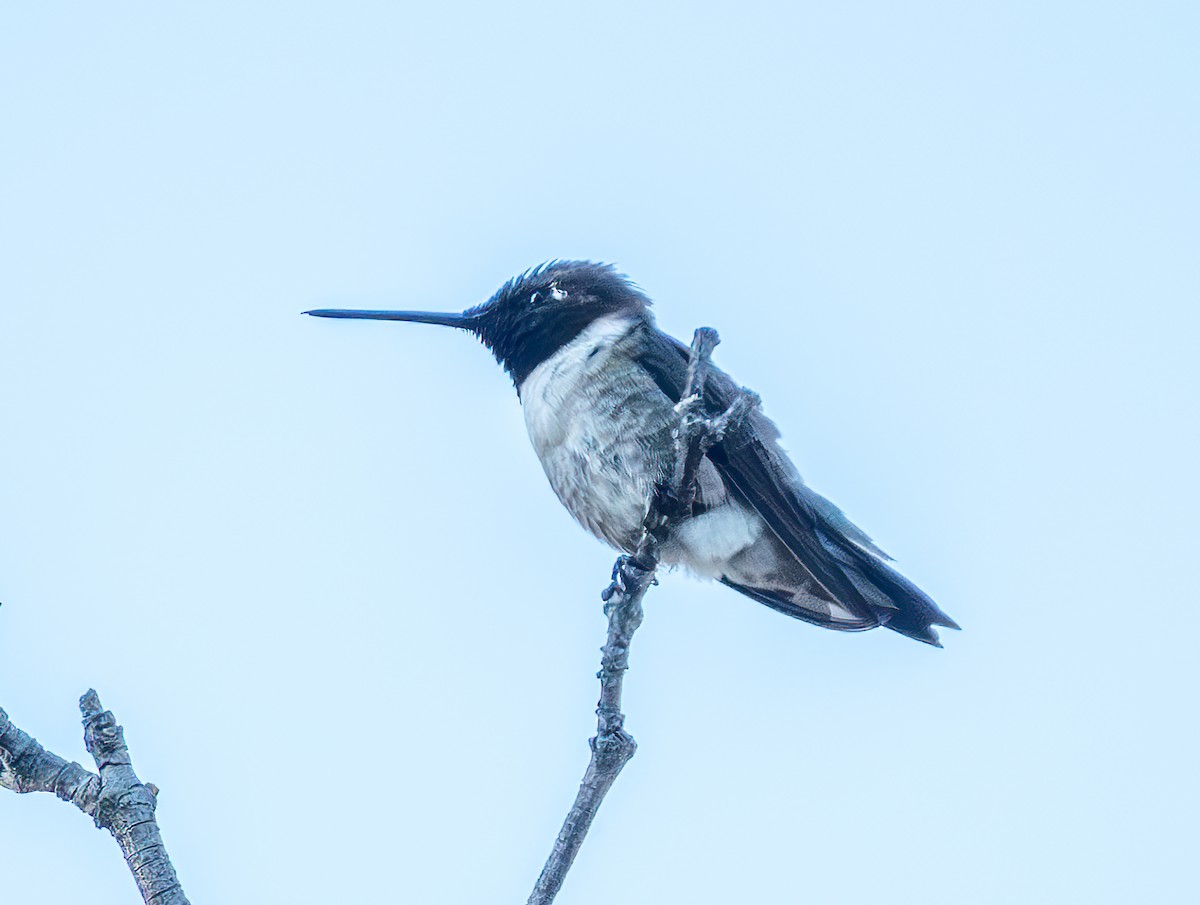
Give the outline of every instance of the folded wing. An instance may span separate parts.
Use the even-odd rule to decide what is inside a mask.
[[[730,486],[762,516],[777,537],[819,587],[813,588],[813,595],[834,602],[849,618],[830,621],[782,596],[726,581],[730,586],[767,605],[794,616],[833,628],[860,629],[883,625],[914,639],[941,646],[933,626],[958,627],[928,596],[888,564],[888,557],[832,503],[806,486],[778,444],[779,432],[767,417],[757,411],[707,454]],[[685,345],[646,325],[638,347],[650,350],[643,360],[658,386],[674,403],[680,400],[685,383],[689,350]],[[710,366],[704,389],[705,406],[712,414],[726,410],[740,391],[738,386],[718,368]]]

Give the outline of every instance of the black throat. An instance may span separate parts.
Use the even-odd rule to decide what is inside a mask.
[[[545,264],[509,281],[486,303],[466,313],[473,321],[473,329],[509,373],[518,388],[535,368],[573,340],[595,320],[617,314],[650,321],[649,300],[639,289],[610,265],[558,261]]]

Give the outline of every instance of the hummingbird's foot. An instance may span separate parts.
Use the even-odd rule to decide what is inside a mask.
[[[710,444],[720,442],[732,431],[738,430],[749,415],[761,405],[760,397],[751,390],[743,388],[738,395],[724,412],[710,420],[707,426]]]
[[[700,393],[692,393],[679,401],[674,407],[674,411],[681,419],[697,414],[702,402],[702,397]]]
[[[634,555],[622,554],[615,562],[612,574],[612,580],[609,586],[602,591],[601,598],[607,605],[617,593],[628,594],[637,590],[646,580],[649,575],[649,584],[656,584],[657,580],[654,576],[654,567],[642,562]]]

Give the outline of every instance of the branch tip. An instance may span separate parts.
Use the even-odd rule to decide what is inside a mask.
[[[80,697],[79,706],[82,715],[85,722],[101,714],[103,710],[100,700],[97,693],[94,689],[89,689]]]

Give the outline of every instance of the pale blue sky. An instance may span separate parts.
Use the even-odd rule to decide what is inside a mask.
[[[124,724],[141,776],[162,786],[160,823],[193,902],[524,902],[584,770],[604,625],[598,599],[614,555],[572,524],[539,471],[508,379],[466,335],[408,325],[315,321],[298,313],[314,306],[459,308],[483,300],[508,276],[552,256],[614,260],[656,299],[660,326],[684,338],[701,323],[722,331],[718,362],[762,395],[808,481],[836,501],[965,627],[940,652],[884,631],[844,636],[789,620],[723,589],[669,574],[650,596],[627,687],[628,724],[641,748],[605,806],[559,901],[651,903],[1176,903],[1194,899],[1197,790],[1195,462],[1200,223],[1199,15],[1195,3],[504,4],[38,3],[0,13],[0,707],[61,755],[84,758],[74,701],[91,685]],[[137,897],[115,846],[80,814],[49,797],[0,795],[0,870],[12,901],[128,903]]]

